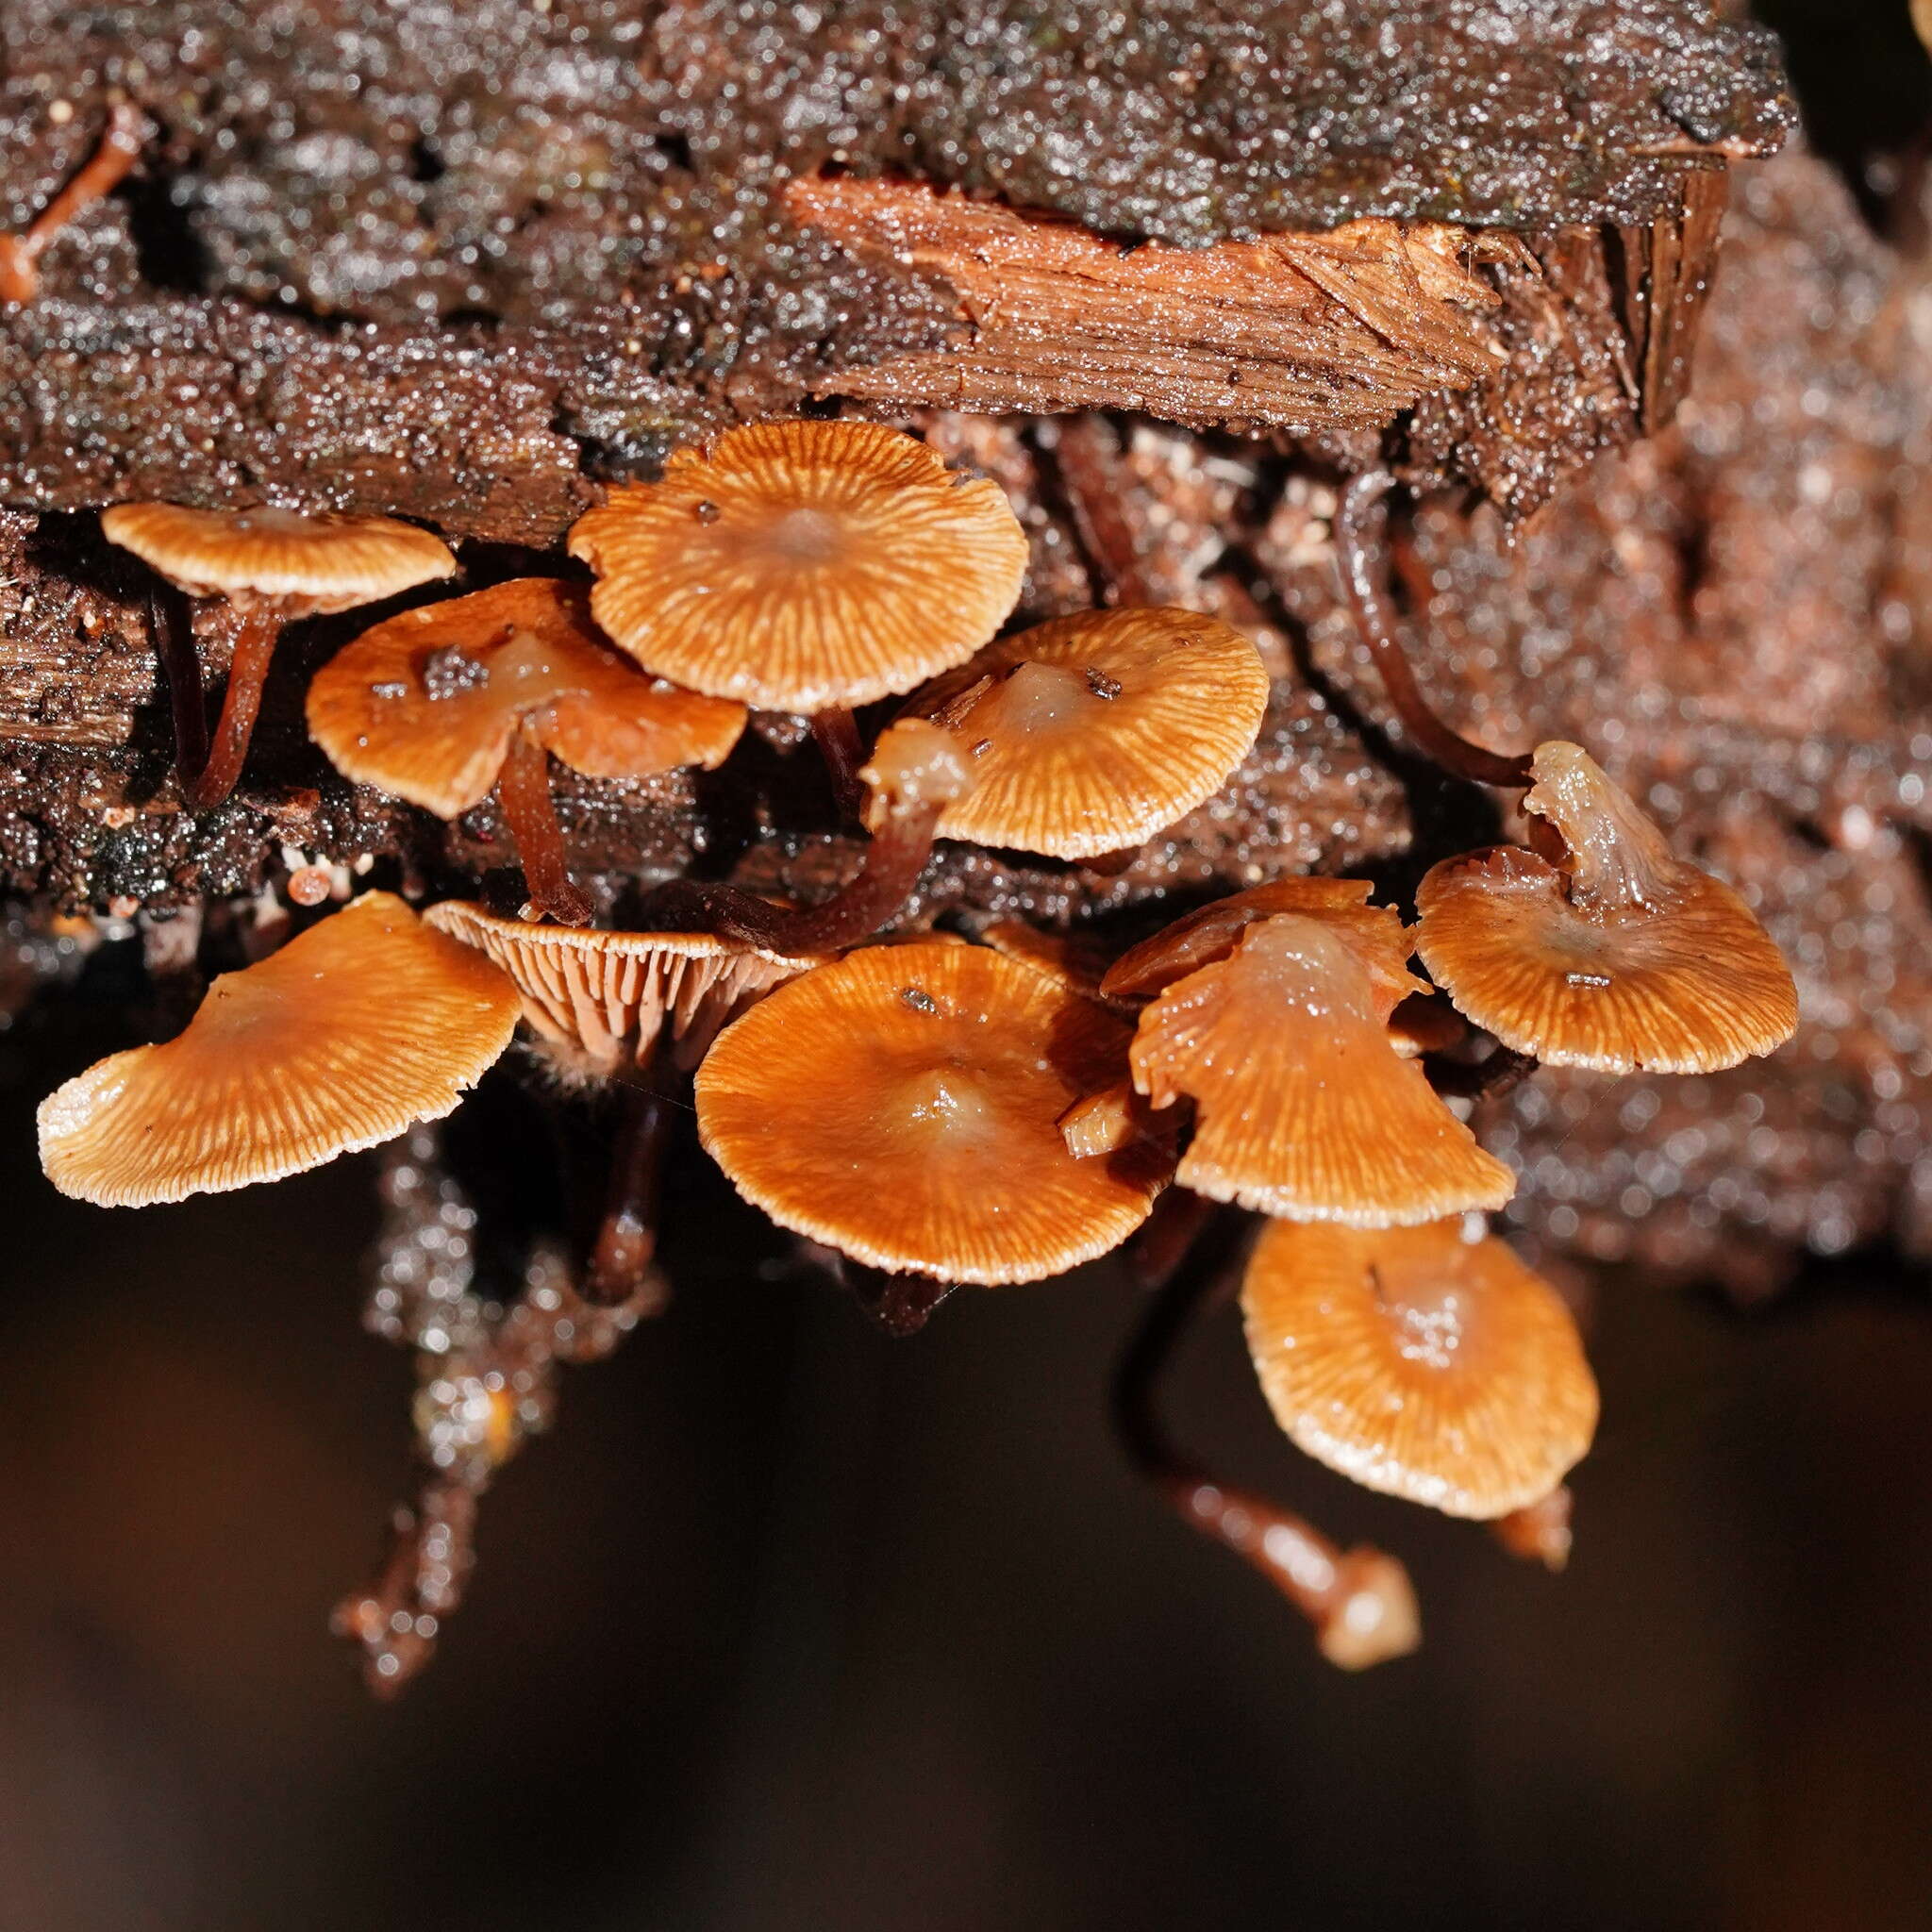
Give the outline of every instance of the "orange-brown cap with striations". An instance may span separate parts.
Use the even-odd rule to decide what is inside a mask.
[[[260,963],[216,978],[187,1029],[169,1041],[115,1054],[58,1089],[39,1108],[42,1167],[60,1191],[102,1206],[143,1206],[282,1177],[391,1138],[415,1123],[445,1116],[507,1046],[516,1022],[517,991],[505,975],[481,956],[423,924],[403,900],[374,891],[314,925]]]
[[[1560,1297],[1493,1236],[1467,1240],[1458,1217],[1417,1226],[1369,1231],[1276,1221],[1264,1230],[1245,1274],[1242,1299],[1248,1343],[1264,1391],[1280,1425],[1304,1452],[1363,1485],[1466,1518],[1498,1518],[1544,1498],[1587,1451],[1596,1427],[1599,1397],[1574,1322]]]
[[[1418,1065],[1398,1056],[1387,1031],[1389,1013],[1405,990],[1379,980],[1343,933],[1310,917],[1286,913],[1249,926],[1228,956],[1171,985],[1141,1015],[1130,1057],[1136,1087],[1160,1108],[1187,1096],[1196,1104],[1196,1128],[1176,1175],[1191,1191],[1280,1217],[1376,1226],[1422,1222],[1471,1208],[1498,1208],[1515,1190],[1511,1171],[1486,1152],[1431,1089]]]
[[[1372,908],[1366,903],[1374,888],[1370,881],[1310,875],[1275,880],[1211,902],[1191,911],[1121,956],[1106,973],[1100,989],[1107,996],[1126,1000],[1149,998],[1185,975],[1227,957],[1247,928],[1257,921],[1284,914],[1302,915],[1339,927],[1377,975],[1407,993],[1415,986],[1406,969],[1410,948],[1399,916],[1392,908]]]
[[[559,760],[593,777],[635,778],[686,765],[714,767],[729,755],[747,715],[742,706],[688,691],[641,672],[605,641],[591,619],[587,591],[570,582],[528,577],[400,613],[370,629],[335,657],[312,680],[307,703],[309,733],[341,774],[451,819],[479,803],[494,785],[516,731],[526,727]]]
[[[723,1026],[763,994],[818,963],[739,946],[705,934],[621,932],[541,925],[498,916],[471,902],[446,901],[428,908],[426,923],[488,956],[516,983],[524,1018],[565,1070],[603,1077],[648,1061],[660,1041],[669,1037],[682,1064],[694,1064]]]
[[[1442,862],[1429,872],[1418,891],[1418,949],[1432,976],[1463,1014],[1508,1047],[1546,1062],[1616,1072],[1695,1073],[1718,1070],[1772,1051],[1792,1036],[1798,1018],[1795,986],[1784,959],[1751,910],[1732,889],[1673,855],[1656,826],[1578,746],[1557,741],[1539,746],[1524,808],[1552,840],[1556,862],[1521,848],[1501,847]]]
[[[940,820],[940,835],[1078,860],[1130,848],[1182,817],[1218,791],[1256,741],[1270,692],[1266,672],[1252,641],[1215,618],[1177,608],[1139,607],[1060,617],[992,645],[914,698],[911,709],[944,722],[970,752],[975,783]]]
[[[241,608],[258,600],[279,604],[291,617],[341,611],[382,600],[426,582],[449,577],[457,567],[453,552],[435,535],[397,520],[377,516],[308,515],[267,508],[221,512],[157,502],[117,506],[102,512],[102,531],[110,541],[141,557],[158,574],[192,595],[224,595]]]
[[[1115,1076],[1128,1038],[1124,1022],[1025,966],[982,947],[901,945],[865,949],[810,973],[771,995],[723,1034],[697,1074],[696,1097],[701,1139],[740,1191],[779,1224],[879,1268],[989,1286],[1043,1279],[1114,1248],[1145,1219],[1160,1182],[1158,1162],[1136,1149],[1111,1158],[1075,1159],[1055,1123],[1065,1109]]]
[[[799,421],[750,425],[725,433],[709,448],[675,451],[659,483],[620,486],[573,527],[568,547],[598,575],[591,601],[598,623],[646,668],[698,691],[763,708],[809,712],[903,692],[967,658],[995,633],[1017,601],[1028,559],[1026,538],[996,484],[952,474],[929,446],[893,428],[859,421]]]

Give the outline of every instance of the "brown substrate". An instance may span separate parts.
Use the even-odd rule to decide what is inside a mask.
[[[1394,571],[1416,625],[1424,689],[1448,719],[1504,749],[1557,733],[1583,739],[1691,852],[1744,887],[1795,963],[1807,1015],[1799,1039],[1771,1061],[1702,1080],[1543,1074],[1490,1108],[1484,1138],[1524,1170],[1516,1218],[1548,1252],[1639,1259],[1674,1272],[1717,1271],[1742,1287],[1769,1278],[1805,1244],[1828,1254],[1889,1233],[1921,1253],[1932,1247],[1932,931],[1924,862],[1932,814],[1932,680],[1921,613],[1932,606],[1932,506],[1920,481],[1932,450],[1932,367],[1910,322],[1925,298],[1924,270],[1866,239],[1841,188],[1819,165],[1796,157],[1743,175],[1692,396],[1676,429],[1599,465],[1565,491],[1512,548],[1497,512],[1442,496],[1397,521]],[[918,915],[1006,913],[1124,935],[1145,928],[1159,896],[1201,895],[1283,871],[1367,869],[1400,891],[1426,860],[1490,834],[1490,800],[1435,781],[1375,727],[1382,703],[1337,597],[1327,527],[1334,479],[1289,453],[1119,417],[1023,423],[935,414],[925,427],[948,456],[984,467],[1011,493],[1035,543],[1024,616],[1085,607],[1129,567],[1147,595],[1209,608],[1257,636],[1276,682],[1261,741],[1224,792],[1114,879],[1000,854],[943,850]],[[508,860],[489,807],[450,831],[333,780],[299,736],[304,676],[361,617],[298,626],[273,686],[251,784],[233,807],[194,826],[173,808],[141,585],[104,552],[89,518],[10,519],[0,527],[8,644],[0,689],[11,724],[0,853],[11,888],[101,905],[117,893],[165,907],[280,876],[282,842],[343,858],[401,854],[407,876],[448,886]],[[562,780],[563,818],[605,891],[692,868],[811,891],[852,863],[801,728],[767,719],[720,774],[637,789]],[[1072,499],[1097,488],[1120,503],[1104,544]],[[531,561],[472,545],[465,559],[476,581]],[[1062,427],[1076,427],[1077,463],[1056,452]]]

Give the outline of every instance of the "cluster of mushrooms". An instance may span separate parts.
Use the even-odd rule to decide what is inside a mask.
[[[1257,736],[1269,684],[1252,641],[1185,608],[1121,607],[995,638],[1021,594],[1028,543],[995,485],[951,473],[922,441],[868,422],[754,425],[673,457],[658,482],[615,488],[569,537],[591,582],[525,578],[391,615],[343,649],[309,687],[309,733],[341,774],[451,820],[495,791],[527,882],[521,916],[372,891],[248,969],[218,978],[183,1033],[102,1060],[41,1107],[42,1165],[64,1192],[101,1205],[142,1205],[278,1178],[445,1116],[525,1025],[534,1051],[563,1080],[620,1093],[627,1110],[604,1230],[568,1297],[575,1311],[648,1307],[657,1157],[670,1107],[691,1094],[703,1144],[742,1195],[784,1227],[836,1253],[882,1320],[908,1330],[954,1286],[1036,1283],[1123,1245],[1159,1296],[1120,1378],[1121,1424],[1140,1464],[1189,1519],[1253,1559],[1309,1615],[1328,1657],[1357,1667],[1413,1647],[1416,1609],[1401,1565],[1374,1550],[1341,1551],[1298,1517],[1204,1476],[1168,1445],[1147,1399],[1155,1370],[1206,1282],[1204,1231],[1228,1203],[1264,1218],[1241,1284],[1248,1341],[1263,1391],[1286,1433],[1310,1456],[1372,1488],[1499,1526],[1511,1544],[1558,1561],[1567,1541],[1565,1475],[1592,1440],[1598,1394],[1566,1304],[1484,1225],[1515,1184],[1452,1104],[1546,1063],[1613,1071],[1712,1071],[1778,1046],[1797,1023],[1791,975],[1739,895],[1684,860],[1580,747],[1557,741],[1512,759],[1468,745],[1422,710],[1361,557],[1359,524],[1387,479],[1359,478],[1336,520],[1351,595],[1411,735],[1455,771],[1518,791],[1530,841],[1450,858],[1423,880],[1412,927],[1357,879],[1287,877],[1196,908],[1120,956],[1020,925],[886,937],[939,838],[1041,854],[1105,870],[1218,791]],[[834,788],[872,833],[858,873],[822,905],[786,906],[723,884],[676,881],[644,899],[645,931],[594,928],[551,803],[549,759],[608,778],[721,763],[751,707],[810,716]],[[192,666],[173,668],[183,793],[205,808],[235,782],[278,628],[294,616],[350,608],[453,574],[454,556],[425,532],[387,519],[212,512],[156,504],[108,510],[103,529],[178,587],[231,607],[239,641],[211,742]],[[362,1599],[346,1624],[386,1669],[435,1626],[419,1595]],[[469,1440],[473,1492],[525,1433],[500,1374]],[[854,708],[903,701],[869,746]]]

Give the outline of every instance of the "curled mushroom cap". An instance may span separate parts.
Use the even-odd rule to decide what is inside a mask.
[[[1121,1020],[1025,966],[981,947],[908,944],[867,949],[813,971],[769,996],[723,1034],[696,1075],[697,1120],[704,1143],[742,1194],[782,1224],[877,1267],[990,1286],[1047,1278],[1117,1246],[1148,1215],[1159,1171],[1136,1153],[1082,1161],[1068,1152],[1055,1122],[1072,1103],[1108,1084],[1126,1047],[1127,1028]]]
[[[573,584],[531,577],[404,612],[376,625],[341,652],[312,681],[307,705],[309,733],[340,772],[450,819],[480,803],[494,784],[519,728],[528,729],[543,748],[576,770],[597,777],[637,777],[687,765],[716,766],[731,751],[745,723],[743,707],[688,691],[641,673],[603,640],[591,620],[586,590]]]
[[[971,752],[975,784],[940,821],[944,837],[1078,859],[1133,847],[1212,796],[1252,745],[1263,718],[1270,684],[1251,641],[1212,617],[1175,608],[1132,608],[1061,617],[993,644],[913,700],[917,711],[945,723]]]
[[[432,907],[425,916],[429,924],[488,956],[516,985],[525,1020],[567,1070],[602,1077],[648,1061],[660,1041],[668,1037],[685,1065],[696,1062],[724,1025],[756,999],[818,962],[730,944],[705,934],[621,932],[540,925],[496,916],[479,905],[450,900]]]
[[[1501,1207],[1514,1191],[1511,1170],[1485,1152],[1431,1089],[1417,1064],[1399,1056],[1387,1032],[1391,1009],[1412,985],[1405,974],[1393,983],[1340,931],[1306,915],[1283,914],[1249,926],[1227,956],[1172,984],[1141,1015],[1130,1057],[1135,1084],[1158,1108],[1187,1095],[1196,1103],[1196,1129],[1176,1175],[1191,1191],[1275,1216],[1374,1226],[1419,1223],[1470,1208]]]
[[[1554,861],[1520,848],[1501,847],[1443,862],[1431,870],[1419,890],[1418,950],[1432,976],[1463,1014],[1508,1047],[1552,1064],[1621,1072],[1710,1072],[1774,1050],[1795,1031],[1798,1003],[1790,973],[1771,939],[1735,891],[1672,854],[1657,827],[1581,749],[1554,741],[1538,748],[1524,806],[1557,856]]]
[[[569,548],[598,574],[591,602],[598,623],[645,667],[699,691],[779,710],[814,711],[904,691],[968,657],[996,631],[1017,600],[1028,558],[1025,537],[996,484],[956,476],[927,445],[883,425],[817,420],[751,425],[724,434],[708,449],[674,452],[658,483],[620,487],[573,527]]]
[[[517,1017],[516,989],[486,958],[423,924],[398,897],[373,891],[306,931],[261,963],[215,978],[189,1027],[172,1041],[112,1055],[58,1090],[39,1108],[41,1155],[48,1177],[65,1193],[104,1206],[141,1206],[279,1178],[391,1138],[414,1123],[445,1116],[507,1046]]]
[[[1560,1297],[1493,1236],[1466,1240],[1459,1218],[1416,1226],[1368,1231],[1276,1221],[1264,1231],[1247,1269],[1241,1294],[1248,1342],[1264,1392],[1281,1426],[1304,1452],[1363,1485],[1463,1517],[1498,1518],[1544,1498],[1588,1450],[1598,1420],[1598,1394],[1574,1323]]]
[[[1320,876],[1301,876],[1276,880],[1198,907],[1122,955],[1106,973],[1101,989],[1106,996],[1126,1000],[1151,997],[1188,974],[1227,957],[1247,928],[1257,921],[1284,914],[1301,915],[1341,927],[1359,952],[1374,959],[1381,974],[1407,990],[1407,962],[1409,951],[1400,919],[1391,909],[1368,907],[1371,881]]]
[[[307,515],[264,507],[239,511],[208,510],[161,503],[120,505],[102,513],[102,533],[192,595],[224,595],[240,608],[258,599],[283,604],[289,616],[341,611],[384,599],[423,583],[448,577],[456,569],[455,556],[440,539],[415,526],[381,516]]]

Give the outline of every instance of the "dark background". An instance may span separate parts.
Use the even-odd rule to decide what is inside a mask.
[[[1171,1406],[1193,1442],[1349,1540],[1377,1540],[1409,1561],[1425,1608],[1423,1654],[1356,1678],[1331,1671],[1268,1585],[1166,1515],[1127,1475],[1103,1426],[1105,1379],[1137,1291],[1108,1269],[1041,1288],[959,1293],[912,1342],[889,1342],[831,1288],[758,1265],[763,1237],[691,1153],[673,1173],[675,1306],[607,1364],[568,1373],[560,1419],[486,1498],[480,1571],[430,1670],[398,1705],[375,1707],[324,1625],[332,1599],[365,1574],[407,1471],[408,1358],[358,1330],[358,1257],[376,1227],[368,1156],[268,1190],[132,1214],[60,1201],[33,1171],[29,1102],[105,1043],[86,985],[0,1037],[0,1189],[13,1206],[0,1351],[0,1926],[28,1932],[688,1927],[693,1932],[1109,1927],[1908,1927],[1932,1924],[1932,1678],[1924,1620],[1932,1587],[1932,1336],[1924,1290],[1868,1263],[1744,1315],[1716,1297],[1610,1281],[1597,1293],[1591,1349],[1606,1394],[1600,1444],[1577,1475],[1577,1555],[1561,1579],[1511,1561],[1478,1529],[1363,1493],[1295,1456],[1267,1418],[1230,1310],[1217,1315],[1184,1359]]]
[[[1108,1363],[1135,1316],[1135,1291],[1106,1268],[1043,1288],[959,1294],[916,1341],[889,1343],[832,1290],[773,1268],[767,1240],[689,1153],[673,1176],[675,1307],[608,1364],[568,1374],[558,1429],[508,1469],[485,1504],[480,1571],[429,1672],[397,1706],[375,1707],[324,1625],[332,1601],[369,1571],[388,1507],[408,1485],[408,1359],[361,1333],[359,1261],[376,1225],[368,1157],[260,1191],[127,1215],[62,1202],[37,1175],[30,1112],[40,1093],[119,1040],[84,988],[0,1035],[0,1932],[479,1932],[648,1927],[654,1932],[986,1932],[986,1928],[1674,1928],[1876,1932],[1932,1925],[1932,1401],[1927,1286],[1868,1256],[1754,1311],[1624,1279],[1599,1285],[1591,1342],[1606,1402],[1600,1443],[1575,1478],[1577,1554],[1561,1579],[1507,1559],[1482,1531],[1365,1494],[1293,1455],[1268,1420],[1230,1312],[1217,1316],[1182,1364],[1172,1407],[1191,1441],[1348,1540],[1375,1540],[1408,1561],[1424,1607],[1424,1652],[1355,1679],[1331,1671],[1265,1583],[1168,1517],[1125,1473],[1103,1424]],[[1777,0],[1814,127],[1853,174],[1924,120],[1926,69],[1897,6]]]

